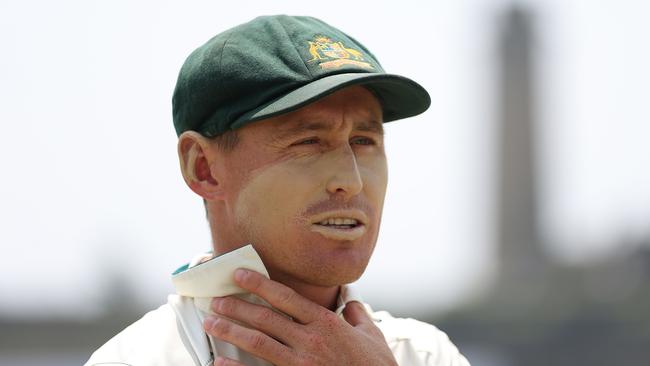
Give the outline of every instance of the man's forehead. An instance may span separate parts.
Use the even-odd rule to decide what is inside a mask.
[[[290,118],[283,121],[278,121],[276,130],[276,135],[280,137],[289,136],[306,131],[330,131],[339,128],[340,124],[336,121],[333,121],[326,116],[306,116],[302,118]],[[378,133],[383,135],[383,125],[380,119],[369,117],[367,118],[360,118],[353,120],[352,125],[353,130]]]

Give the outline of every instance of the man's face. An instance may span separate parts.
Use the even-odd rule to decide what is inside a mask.
[[[224,185],[226,193],[224,203],[225,221],[233,228],[229,245],[236,246],[252,243],[262,258],[272,277],[277,280],[290,279],[322,286],[330,286],[353,282],[363,273],[376,243],[387,182],[387,167],[383,141],[381,105],[369,91],[361,87],[349,87],[298,110],[249,125],[239,131],[240,144],[225,158]]]

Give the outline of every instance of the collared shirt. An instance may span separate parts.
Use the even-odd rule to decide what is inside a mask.
[[[111,339],[94,353],[85,365],[90,366],[124,365],[131,366],[204,366],[211,365],[216,355],[236,359],[249,366],[270,366],[271,364],[232,345],[204,333],[202,322],[211,313],[210,302],[212,297],[234,295],[250,302],[271,307],[264,300],[250,293],[242,293],[232,280],[232,274],[236,268],[245,268],[257,271],[268,277],[268,273],[253,247],[249,245],[212,259],[207,255],[199,256],[175,272],[172,279],[178,294],[168,296],[168,303],[149,313]],[[469,366],[468,362],[459,352],[444,332],[429,324],[412,319],[395,318],[385,311],[374,312],[368,304],[364,304],[368,313],[383,334],[399,365],[425,366]],[[339,291],[336,313],[341,316],[346,304],[352,301],[363,302],[355,287],[345,284]]]

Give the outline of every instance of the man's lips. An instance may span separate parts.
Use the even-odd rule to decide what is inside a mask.
[[[329,239],[343,241],[351,241],[360,238],[366,231],[368,219],[367,215],[363,211],[351,209],[346,210],[340,210],[324,212],[313,216],[310,220],[312,224],[310,228],[312,231],[320,234]]]
[[[343,209],[339,210],[334,210],[324,211],[317,214],[310,216],[309,221],[313,224],[323,224],[325,221],[332,222],[333,219],[335,224],[337,223],[336,220],[354,220],[357,224],[361,225],[365,225],[369,222],[368,217],[365,212],[357,209]],[[342,221],[337,224],[343,224]]]

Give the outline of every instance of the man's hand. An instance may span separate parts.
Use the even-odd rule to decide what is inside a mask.
[[[287,286],[268,279],[256,272],[239,269],[235,274],[235,281],[242,288],[264,299],[275,308],[292,317],[293,321],[267,307],[252,304],[235,297],[214,298],[212,305],[213,310],[224,317],[207,317],[204,323],[205,330],[215,337],[232,344],[258,357],[277,365],[395,365],[397,364],[381,332],[375,325],[366,312],[362,304],[355,302],[348,303],[344,311],[344,320],[331,311],[303,297]],[[237,361],[218,357],[213,365],[244,365]],[[247,325],[247,327],[234,323],[229,318]]]

